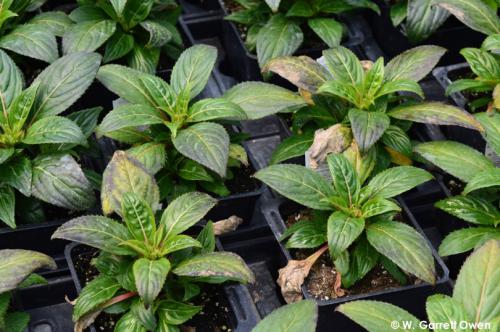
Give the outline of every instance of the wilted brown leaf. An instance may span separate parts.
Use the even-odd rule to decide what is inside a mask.
[[[350,130],[340,124],[336,124],[326,129],[320,129],[315,132],[313,143],[309,149],[310,165],[311,169],[317,169],[318,165],[324,162],[328,154],[333,153],[341,153],[350,146],[352,135]]]
[[[243,219],[235,215],[234,215],[230,217],[229,218],[218,221],[213,224],[214,230],[214,235],[219,236],[229,232],[235,231],[238,227],[243,221]]]

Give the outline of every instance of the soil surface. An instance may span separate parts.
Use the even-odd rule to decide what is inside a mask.
[[[465,90],[460,92],[467,100],[468,102],[466,106],[467,111],[472,113],[476,113],[486,111],[486,106],[481,108],[473,109],[470,106],[470,102],[483,97],[490,97],[492,93],[478,92],[472,92],[468,90]],[[460,79],[473,79],[477,76],[468,68],[463,68],[461,69],[453,70],[448,73],[448,78],[453,82]]]
[[[193,299],[192,304],[204,306],[203,310],[189,321],[184,324],[180,329],[184,332],[229,332],[233,331],[229,316],[230,308],[221,286],[217,285],[206,284],[201,294],[197,297]],[[73,249],[71,255],[79,281],[83,287],[98,275],[98,270],[91,264],[91,260],[97,257],[100,252],[96,249],[81,245]],[[121,315],[113,314],[108,314],[103,312],[97,318],[94,323],[97,332],[113,332],[116,322],[120,319]],[[87,328],[86,332],[91,331]]]
[[[232,194],[238,194],[250,192],[257,190],[259,186],[258,182],[251,176],[256,172],[252,165],[246,166],[243,165],[239,168],[230,168],[234,175],[233,179],[226,181],[225,184],[226,186]]]
[[[443,181],[446,186],[450,191],[453,196],[455,196],[460,195],[465,187],[465,184],[460,180],[446,174],[443,179]]]
[[[318,300],[331,300],[339,297],[335,293],[334,289],[337,271],[333,265],[332,260],[327,252],[320,257],[312,267],[308,277],[305,279],[305,285],[309,293]],[[394,278],[380,264],[372,270],[362,279],[349,289],[345,289],[345,297],[361,294],[366,294],[387,289],[404,286]],[[312,217],[312,210],[305,209],[298,212],[286,215],[285,224],[289,227],[295,223],[302,220],[310,220]],[[304,259],[316,251],[309,249],[300,249],[291,251],[293,257],[300,260]],[[411,276],[407,276],[411,283],[417,284],[421,281]],[[401,218],[398,215],[396,219]]]

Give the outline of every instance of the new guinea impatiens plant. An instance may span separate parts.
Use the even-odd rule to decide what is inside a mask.
[[[34,219],[27,216],[39,209],[33,198],[53,205],[76,211],[89,209],[95,202],[92,186],[85,176],[80,166],[72,155],[72,150],[78,146],[85,146],[96,124],[100,108],[88,109],[66,116],[59,116],[81,97],[94,80],[102,58],[96,53],[77,53],[60,58],[47,67],[34,81],[29,87],[24,89],[23,75],[9,57],[0,51],[0,62],[3,70],[0,74],[0,196],[0,220],[14,228],[16,224],[15,211],[16,201],[22,198],[23,209],[19,209],[21,219]],[[43,216],[36,215],[34,221],[39,222],[43,220]],[[19,191],[20,195],[15,195],[15,190]]]
[[[84,51],[91,52],[98,50],[103,46],[103,62],[107,63],[116,61],[124,58],[129,66],[141,71],[154,74],[159,63],[161,54],[165,54],[175,59],[182,49],[182,39],[179,32],[175,26],[180,12],[180,7],[172,0],[163,1],[147,0],[122,0],[118,1],[108,0],[79,0],[80,6],[73,11],[69,16],[75,23],[63,36],[63,50],[65,54]]]
[[[500,308],[498,304],[498,285],[500,281],[500,241],[490,240],[470,255],[465,262],[461,269],[455,284],[452,296],[441,294],[432,295],[427,299],[425,307],[428,319],[423,321],[419,319],[409,312],[392,304],[378,301],[354,301],[340,305],[336,310],[345,315],[370,332],[385,332],[393,330],[427,332],[431,330],[438,332],[447,330],[467,332],[484,331],[498,331],[499,326]]]
[[[317,304],[312,300],[303,300],[296,303],[288,304],[277,309],[276,309],[268,315],[253,328],[250,332],[312,332],[316,331],[316,327],[318,316],[318,311]]]
[[[480,93],[480,95],[477,99],[469,100],[469,106],[472,111],[486,107],[489,112],[500,111],[500,34],[496,34],[490,36],[484,40],[481,48],[466,48],[459,51],[465,58],[475,76],[474,78],[465,78],[454,81],[446,88],[446,94],[449,95],[458,92]],[[480,96],[485,93],[487,96]]]
[[[30,318],[29,313],[19,312],[13,312],[10,305],[12,296],[11,292],[17,288],[24,288],[29,286],[46,282],[44,278],[32,273],[38,269],[43,268],[56,269],[56,262],[50,257],[42,253],[34,251],[18,249],[5,249],[0,251],[0,331],[11,332],[21,332],[25,331],[28,325]]]
[[[217,52],[214,47],[205,45],[196,45],[183,52],[173,69],[169,84],[160,78],[118,65],[104,65],[99,71],[97,77],[102,84],[128,102],[117,107],[108,113],[96,130],[99,137],[103,135],[133,146],[128,152],[137,158],[154,174],[161,178],[162,197],[175,196],[183,192],[196,190],[196,183],[206,190],[222,195],[229,195],[223,181],[231,175],[227,166],[237,166],[247,163],[247,156],[244,148],[240,145],[232,143],[226,129],[217,121],[226,120],[242,120],[247,118],[246,113],[237,105],[223,98],[210,98],[194,101],[206,85],[216,60]]]
[[[453,231],[444,238],[439,248],[440,256],[446,256],[464,253],[481,245],[488,240],[493,239],[500,240],[500,230],[498,226],[500,222],[500,212],[498,208],[500,197],[500,168],[496,167],[491,160],[474,149],[463,144],[451,141],[434,141],[420,144],[414,147],[415,152],[431,163],[460,180],[466,183],[461,195],[446,198],[437,202],[435,206],[442,210],[463,220],[475,226]]]
[[[260,67],[264,67],[267,62],[275,57],[292,55],[304,44],[304,34],[309,38],[314,35],[321,41],[329,47],[339,46],[344,34],[344,26],[335,19],[332,15],[363,8],[369,8],[379,13],[379,7],[371,0],[358,1],[304,0],[258,0],[254,1],[240,0],[225,0],[226,4],[236,3],[239,8],[228,15],[224,18],[245,27],[245,44],[249,52],[256,52]]]
[[[274,153],[272,162],[277,163],[303,154],[310,148],[313,141],[313,134],[317,129],[330,128],[334,134],[351,130],[357,150],[364,156],[375,155],[380,169],[385,169],[391,160],[401,165],[410,164],[412,156],[411,142],[407,132],[413,122],[447,125],[456,125],[483,131],[481,124],[468,113],[456,107],[438,102],[416,101],[414,95],[424,98],[423,91],[417,82],[427,76],[446,50],[437,46],[420,46],[404,52],[393,59],[386,65],[381,57],[374,63],[367,61],[360,61],[355,54],[346,48],[339,46],[323,52],[323,58],[318,62],[308,57],[282,57],[271,60],[264,69],[278,74],[298,87],[304,103],[298,106],[299,110],[294,113],[293,130],[300,134],[284,140]],[[245,110],[253,108],[264,108],[268,104],[273,104],[276,96],[263,94],[260,103],[249,104],[250,97],[257,89],[260,83],[243,83],[234,87],[225,94],[226,99],[233,101]],[[338,153],[349,147],[350,138],[347,143]],[[278,107],[275,111],[284,111]],[[334,124],[336,129],[331,128]]]
[[[313,217],[309,220],[301,220],[289,227],[283,234],[281,239],[286,241],[286,248],[321,248],[307,260],[310,267],[321,254],[328,250],[336,270],[340,273],[342,284],[345,288],[351,287],[381,262],[385,265],[396,265],[404,271],[432,284],[435,282],[435,267],[431,249],[426,239],[417,231],[407,224],[394,218],[401,210],[394,197],[432,179],[432,175],[424,170],[410,166],[403,166],[390,168],[374,176],[367,184],[363,184],[353,166],[342,154],[329,154],[327,161],[332,179],[331,183],[314,171],[303,166],[286,164],[272,165],[257,172],[254,176],[282,195],[313,210]],[[302,297],[299,284],[299,289],[286,290],[285,299],[290,302]],[[398,267],[387,269],[393,271]],[[287,273],[285,268],[281,273]]]
[[[46,62],[51,63],[59,58],[59,52],[56,37],[61,37],[72,23],[65,13],[56,11],[37,14],[38,10],[47,0],[5,0],[1,2],[0,11],[0,48],[25,56]]]
[[[73,313],[76,331],[81,331],[91,324],[102,311],[110,310],[112,306],[122,314],[113,331],[179,331],[179,326],[201,311],[202,307],[190,304],[191,300],[199,294],[204,283],[219,284],[230,280],[242,283],[253,282],[254,275],[241,258],[233,253],[215,251],[214,225],[209,221],[201,232],[194,237],[185,232],[199,222],[218,201],[206,194],[197,192],[187,193],[172,201],[162,213],[157,222],[155,217],[159,211],[159,190],[154,179],[139,162],[122,151],[117,151],[103,175],[102,201],[105,214],[114,212],[120,216],[121,221],[102,216],[89,215],[70,220],[57,229],[52,237],[78,242],[101,250],[93,262],[100,274],[85,286],[76,300]]]

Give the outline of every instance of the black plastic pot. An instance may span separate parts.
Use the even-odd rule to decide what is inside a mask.
[[[245,286],[237,284],[223,285],[225,295],[231,308],[230,317],[229,316],[233,331],[238,332],[249,332],[253,326],[255,326],[260,319],[249,292]],[[72,252],[76,247],[87,247],[77,243],[70,243],[65,250],[65,255],[77,293],[79,294],[82,289],[82,284],[78,277],[74,266]],[[97,332],[93,325],[88,329],[92,332]],[[217,241],[217,248],[222,251],[222,248],[219,241]]]
[[[460,142],[470,146],[480,151],[485,151],[486,143],[484,139],[478,131],[457,126],[442,126],[441,129],[446,137],[447,139]],[[451,84],[450,74],[467,71],[470,66],[466,63],[461,63],[444,67],[439,67],[433,70],[433,74],[436,79],[444,90]],[[467,110],[467,105],[469,101],[462,93],[458,92],[450,95],[451,100],[459,107]]]
[[[360,327],[339,313],[335,312],[335,308],[342,303],[355,300],[375,300],[388,302],[394,304],[403,308],[420,318],[425,319],[425,302],[428,296],[437,293],[449,293],[449,272],[447,268],[432,246],[431,246],[436,264],[437,274],[436,286],[425,283],[417,285],[411,285],[379,291],[368,294],[361,294],[327,301],[323,300],[316,300],[319,308],[318,331],[327,331],[333,326],[340,331],[363,331]],[[286,228],[281,214],[283,210],[292,211],[300,211],[300,206],[292,202],[280,199],[270,200],[267,204],[263,206],[263,214],[278,241]],[[403,201],[400,201],[403,211],[405,219],[418,231],[422,234],[424,234],[411,212]],[[293,259],[289,251],[280,242],[280,249],[288,260]],[[305,298],[314,299],[303,286],[302,290]]]
[[[182,8],[182,17],[187,19],[194,18],[209,16],[219,16],[223,14],[222,9],[219,4],[218,0],[178,0],[179,4]]]
[[[469,28],[456,19],[452,15],[432,36],[419,44],[423,45],[437,45],[446,48],[448,51],[440,61],[440,65],[447,65],[463,61],[459,53],[460,50],[465,47],[477,47],[481,45],[484,35]],[[379,6],[381,10],[381,16],[372,11],[366,11],[366,17],[375,38],[380,47],[389,60],[406,50],[416,46],[411,44],[402,32],[400,27],[394,27],[390,19],[390,8],[384,0],[377,0],[376,2]]]

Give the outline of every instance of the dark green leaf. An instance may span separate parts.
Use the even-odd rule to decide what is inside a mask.
[[[484,243],[488,240],[493,239],[500,240],[500,231],[491,227],[476,227],[472,228],[466,228],[457,230],[452,232],[445,237],[441,243],[439,249],[439,255],[444,257],[445,256],[455,255],[469,251]]]
[[[32,167],[31,162],[28,158],[24,156],[20,156],[0,166],[0,181],[13,187],[18,190],[24,195],[28,197],[31,196],[32,174]]]
[[[267,332],[271,331],[276,332],[312,332],[316,331],[316,324],[318,316],[318,311],[316,303],[312,300],[304,300],[297,303],[286,305],[275,310],[261,321],[257,326],[252,329],[252,332]]]
[[[369,200],[363,204],[362,209],[362,213],[364,218],[366,219],[374,216],[381,215],[388,212],[395,211],[402,211],[398,204],[391,200],[386,199],[377,197],[374,198]]]
[[[151,174],[155,174],[165,166],[166,161],[166,157],[165,144],[161,143],[153,142],[138,145],[129,149],[126,153],[132,157],[138,160]]]
[[[457,196],[451,197],[439,201],[434,205],[446,212],[471,223],[482,225],[496,225],[500,223],[500,214],[497,208],[487,201],[481,198],[470,196]]]
[[[135,44],[132,50],[128,55],[127,60],[128,66],[139,71],[150,74],[155,74],[159,61],[160,57],[160,49],[156,48],[147,48],[141,45]]]
[[[154,215],[151,207],[134,193],[127,193],[123,196],[122,203],[122,215],[126,225],[131,235],[138,240],[147,243],[152,239],[156,231],[156,225]]]
[[[0,187],[0,220],[12,228],[16,228],[15,211],[15,196],[14,192],[11,187],[5,185]]]
[[[16,53],[40,60],[50,63],[54,62],[59,57],[57,44],[55,36],[51,31],[36,24],[24,24],[26,25],[21,25],[0,39],[0,47],[7,49]]]
[[[0,90],[2,94],[6,106],[9,106],[13,99],[21,93],[23,86],[24,82],[22,73],[18,68],[13,61],[4,51],[0,50]]]
[[[355,170],[350,162],[341,154],[330,154],[327,158],[328,167],[331,175],[335,192],[347,202],[349,207],[357,203],[361,185]]]
[[[103,62],[106,63],[116,60],[126,55],[133,49],[134,43],[134,39],[132,35],[117,30],[108,40],[106,44],[105,53],[104,52]]]
[[[354,53],[345,47],[339,46],[322,52],[327,66],[329,70],[335,79],[336,80],[343,83],[347,83],[353,86],[357,86],[361,85],[364,79],[364,73],[360,62]]]
[[[362,152],[368,151],[382,136],[390,124],[390,119],[386,114],[379,112],[369,112],[355,109],[351,109],[348,114],[354,136],[359,147]]]
[[[147,48],[158,48],[164,45],[172,39],[172,35],[169,29],[166,28],[162,25],[154,21],[147,20],[140,23],[141,27],[145,29],[149,34],[149,38],[145,46]]]
[[[140,258],[133,264],[133,269],[137,291],[145,303],[149,306],[158,296],[164,284],[166,277],[170,270],[170,262],[165,258],[161,258],[157,260],[149,260],[145,258]]]
[[[276,148],[273,152],[271,157],[270,164],[277,164],[295,157],[303,156],[313,143],[313,135],[311,132],[310,134],[294,135],[283,140]]]
[[[444,48],[432,45],[425,45],[423,46],[419,46],[406,51],[392,59],[385,67],[385,77],[386,81],[404,80],[419,81],[421,80],[429,74],[439,61],[446,51]]]
[[[433,0],[414,0],[408,1],[407,8],[407,20],[405,26],[405,30],[409,40],[411,43],[415,44],[423,41],[433,34],[447,19],[449,17],[449,13],[444,9],[434,5]]]
[[[96,133],[100,136],[105,135],[111,132],[130,127],[136,127],[157,124],[163,124],[165,120],[161,111],[150,106],[135,104],[125,104],[118,107],[108,113],[96,130]]]
[[[208,98],[198,101],[189,108],[187,120],[189,122],[198,122],[222,119],[231,120],[246,120],[246,114],[240,106],[223,98]]]
[[[479,121],[485,130],[483,134],[484,138],[494,151],[500,156],[500,115],[497,111],[491,114],[484,112],[474,114],[476,118]]]
[[[63,143],[70,143],[79,144],[84,143],[86,138],[83,134],[79,126],[69,119],[59,116],[47,116],[35,122],[29,127],[23,140],[23,143],[31,145]]]
[[[488,170],[487,170],[475,175],[467,184],[463,191],[463,194],[466,195],[473,191],[480,189],[487,188],[495,186],[500,186],[500,168],[493,168]]]
[[[116,23],[110,20],[98,20],[96,21],[86,21],[73,25],[65,34],[63,38],[63,50],[65,54],[69,54],[79,52],[93,52],[103,45],[114,33],[116,29]]]
[[[341,212],[337,211],[330,216],[328,220],[328,241],[330,256],[334,259],[338,258],[358,237],[363,232],[365,225],[365,220],[361,218],[353,218],[348,216]]]
[[[342,39],[343,31],[343,25],[332,18],[314,18],[308,20],[308,24],[311,29],[319,36],[321,40],[325,43],[331,48],[337,46],[339,46]]]
[[[66,31],[72,24],[71,19],[64,13],[60,11],[51,11],[38,14],[29,21],[30,24],[38,25],[45,30],[49,31],[53,34],[59,37],[62,37]]]
[[[98,276],[84,287],[76,301],[76,303],[73,309],[73,320],[77,321],[83,316],[94,310],[99,306],[112,298],[120,288],[120,286],[113,277],[105,276]]]
[[[183,324],[190,319],[195,315],[202,310],[202,306],[196,306],[179,302],[172,300],[164,300],[159,303],[157,311],[159,318],[167,324],[170,324],[174,326]]]

